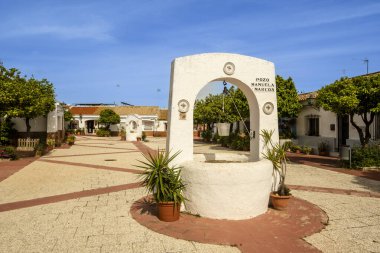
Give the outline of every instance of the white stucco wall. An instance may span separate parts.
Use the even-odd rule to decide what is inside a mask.
[[[185,206],[187,211],[193,214],[198,214],[202,216],[217,219],[227,219],[238,220],[251,218],[266,212],[268,208],[268,202],[272,184],[272,177],[273,167],[272,163],[267,160],[263,160],[256,162],[209,163],[199,161],[195,155],[195,161],[188,161],[183,163],[182,177],[186,186],[184,194],[188,200]],[[216,154],[216,159],[237,161],[241,160],[230,154]]]
[[[49,133],[53,133],[58,131],[63,130],[64,118],[64,111],[62,106],[58,103],[56,103],[56,106],[54,110],[48,113],[47,118],[47,132]]]
[[[31,129],[29,130],[32,132],[46,132],[47,130],[47,122],[46,117],[38,117],[30,120]],[[25,119],[21,118],[13,118],[11,121],[15,124],[14,127],[18,132],[24,132],[28,131],[26,129]]]
[[[245,95],[249,103],[250,113],[251,130],[255,132],[255,137],[251,141],[251,157],[252,161],[258,160],[262,156],[261,152],[264,144],[259,136],[261,129],[275,129],[274,140],[278,141],[278,128],[277,107],[274,64],[271,62],[252,57],[234,54],[214,53],[209,54],[201,54],[177,58],[172,62],[171,71],[171,81],[169,102],[168,139],[166,149],[174,151],[182,150],[181,154],[177,158],[177,162],[187,161],[193,159],[193,113],[195,100],[200,90],[208,83],[214,81],[225,81],[236,85]],[[189,101],[189,109],[186,115],[186,119],[180,119],[179,107],[178,102],[183,99]],[[263,107],[266,102],[270,102],[275,106],[272,112],[269,116],[263,112]],[[225,64],[229,62],[233,63],[235,67],[233,74],[229,75],[224,72]],[[269,91],[258,90],[257,83],[267,83],[272,89]]]
[[[159,120],[157,123],[156,127],[156,131],[166,131],[166,126],[164,126],[168,123],[167,122],[166,120]]]
[[[328,111],[323,110],[322,108],[318,109],[314,107],[310,106],[305,106],[301,111],[298,116],[297,121],[297,136],[306,136],[307,134],[307,124],[308,118],[305,116],[312,115],[318,115],[319,117],[319,135],[322,137],[326,137],[337,138],[338,130],[337,117],[335,113]],[[330,130],[330,124],[335,124],[335,130]]]

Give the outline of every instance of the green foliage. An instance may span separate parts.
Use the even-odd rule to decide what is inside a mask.
[[[165,202],[172,201],[176,203],[176,204],[180,204],[185,201],[183,194],[185,187],[180,176],[181,168],[174,166],[170,166],[170,162],[171,162],[179,155],[180,151],[172,155],[168,153],[159,150],[154,154],[148,153],[148,155],[143,154],[146,160],[144,161],[139,161],[142,165],[136,166],[145,170],[141,175],[142,181],[143,179],[143,184],[147,189],[149,193],[152,193],[156,202]]]
[[[73,135],[71,135],[67,137],[67,143],[71,145],[73,145],[75,142],[76,137]]]
[[[218,122],[228,122],[230,123],[242,120],[237,112],[239,111],[241,115],[244,119],[249,117],[249,108],[248,103],[245,96],[241,90],[237,89],[232,85],[229,90],[229,95],[220,94],[216,95],[209,94],[206,98],[199,100],[195,101],[194,112],[194,124],[210,124]],[[224,102],[224,112],[223,109],[223,100]],[[237,107],[238,111],[236,110],[235,106]]]
[[[112,110],[110,109],[105,109],[100,112],[100,116],[98,122],[105,125],[106,129],[109,130],[111,124],[116,124],[120,123],[120,116]]]
[[[47,144],[40,142],[35,148],[36,155],[38,155],[42,156],[45,152],[47,148]]]
[[[8,146],[6,147],[2,150],[0,152],[0,157],[1,159],[5,158],[9,158],[11,160],[15,160],[19,159],[18,155],[15,148],[12,146]]]
[[[46,144],[50,147],[54,147],[55,145],[55,139],[49,138],[48,140],[47,138]]]
[[[30,130],[29,120],[41,116],[45,116],[55,108],[55,98],[53,85],[46,79],[38,80],[33,77],[28,79],[25,77],[21,77],[20,72],[16,69],[12,69],[8,70],[2,66],[0,66],[0,116],[16,117],[25,118],[28,135]]]
[[[291,144],[290,147],[289,147],[292,152],[302,151],[301,150],[302,148],[298,145]]]
[[[12,137],[13,135],[14,137],[17,132],[13,127],[14,124],[11,122],[9,118],[5,118],[7,119],[0,119],[0,145],[9,145]]]
[[[312,150],[312,148],[307,146],[302,146],[301,149],[302,152],[306,154],[311,154]]]
[[[111,134],[110,130],[104,128],[100,128],[96,131],[96,135],[99,137],[107,137],[111,136]]]
[[[370,126],[373,122],[376,113],[380,112],[380,76],[378,73],[377,75],[361,76],[353,78],[342,78],[326,86],[319,90],[317,100],[317,105],[323,108],[323,109],[331,111],[341,116],[344,115],[349,115],[351,124],[354,126],[358,133],[362,146],[366,146],[371,138],[371,134],[369,130]],[[364,130],[355,122],[353,118],[355,114],[360,115],[365,125],[365,129]]]
[[[290,195],[290,189],[285,185],[285,181],[287,170],[287,164],[286,151],[289,147],[287,142],[281,145],[278,143],[273,144],[272,137],[275,130],[268,130],[264,129],[259,135],[263,138],[264,144],[264,149],[265,149],[262,153],[265,158],[271,161],[273,165],[273,169],[277,172],[280,178],[279,182],[279,186],[276,193],[281,196],[286,196]],[[276,175],[276,173],[273,174]]]
[[[353,168],[374,167],[380,168],[380,146],[378,145],[372,145],[372,146],[356,148],[352,149],[352,155],[351,159]]]
[[[71,111],[70,111],[66,109],[64,111],[64,121],[66,122],[70,122],[74,119],[72,114]]]
[[[204,130],[206,131],[202,131],[201,134],[201,138],[205,141],[210,142],[212,138],[212,131],[210,130]]]
[[[281,76],[277,75],[276,78],[277,105],[278,109],[278,118],[296,118],[301,109],[303,105],[299,101],[297,91],[294,83],[291,77],[287,79],[282,78]]]

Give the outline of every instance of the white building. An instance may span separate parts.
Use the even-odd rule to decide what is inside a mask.
[[[85,134],[95,134],[96,130],[101,126],[98,122],[100,116],[100,112],[105,109],[111,109],[120,116],[121,124],[111,125],[110,129],[113,135],[117,135],[122,127],[128,131],[137,133],[139,137],[144,130],[147,136],[166,136],[167,122],[167,109],[161,109],[157,106],[120,106],[98,105],[93,106],[74,106],[70,107],[70,110],[73,115],[74,119],[72,126],[73,129],[84,129]]]
[[[43,117],[41,116],[36,118],[30,119],[30,127],[31,125],[30,134],[30,138],[42,138],[46,137],[48,138],[52,138],[59,142],[63,140],[64,134],[64,112],[63,107],[59,103],[55,103],[55,109],[48,113],[47,117]],[[24,118],[12,118],[12,122],[14,123],[14,127],[18,132],[18,137],[22,138],[26,137],[26,132],[27,132],[25,120]]]
[[[328,142],[331,151],[339,151],[342,145],[347,145],[351,146],[360,145],[360,139],[357,131],[349,121],[349,116],[340,116],[330,111],[326,111],[322,108],[317,108],[315,105],[315,101],[317,96],[317,92],[311,92],[309,93],[299,94],[299,99],[303,106],[298,116],[296,123],[297,141],[299,145],[304,145],[309,146],[317,150],[319,142]],[[377,114],[370,128],[371,138],[372,141],[380,141],[380,115]],[[365,124],[359,115],[355,115],[354,120],[360,127],[364,128]]]

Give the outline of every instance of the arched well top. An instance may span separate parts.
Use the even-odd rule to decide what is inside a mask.
[[[183,150],[177,160],[180,161],[192,160],[193,152],[192,128],[193,124],[193,108],[197,95],[204,86],[213,81],[226,81],[235,85],[241,90],[247,98],[249,105],[250,112],[251,130],[256,133],[256,138],[251,140],[251,160],[258,160],[261,154],[262,144],[259,140],[259,134],[262,129],[273,129],[277,130],[277,104],[276,97],[274,63],[265,60],[253,57],[236,54],[224,53],[205,53],[176,58],[173,60],[171,68],[171,82],[169,100],[169,113],[167,150]],[[272,109],[271,114],[264,113],[263,108],[268,102],[272,104]],[[181,112],[180,106],[184,100],[190,105],[186,112]]]
[[[175,58],[172,62],[173,63],[177,61],[193,61],[205,59],[205,58],[208,59],[211,57],[221,57],[226,58],[224,57],[237,59],[238,58],[242,60],[244,59],[248,61],[256,61],[273,65],[273,66],[275,65],[271,62],[263,59],[250,56],[243,55],[239,54],[229,53],[204,53],[200,54],[196,54],[180,57]]]

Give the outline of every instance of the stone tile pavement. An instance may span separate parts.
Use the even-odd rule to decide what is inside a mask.
[[[78,137],[75,145],[69,149],[58,149],[32,163],[6,179],[0,182],[0,252],[239,252],[235,247],[205,244],[177,239],[156,233],[138,224],[131,216],[129,210],[134,201],[146,195],[145,190],[137,186],[138,179],[134,173],[136,160],[143,158],[133,143],[122,142],[115,138],[86,137]],[[319,233],[310,236],[304,239],[323,252],[380,252],[380,199],[371,197],[349,196],[341,194],[297,190],[293,190],[293,195],[317,205],[324,210],[329,217],[329,225]],[[289,168],[288,183],[292,185],[322,187],[380,193],[380,182],[303,165],[291,164]],[[66,198],[49,199],[48,203],[31,205],[25,208],[1,211],[8,203],[64,195]],[[148,138],[146,145],[154,150],[158,147],[165,148],[165,138]],[[195,152],[223,152],[218,148],[200,144],[195,146]],[[94,189],[131,185],[131,189],[115,188],[106,193],[100,194]],[[80,194],[87,190],[87,195]],[[278,248],[272,252],[280,252]]]

